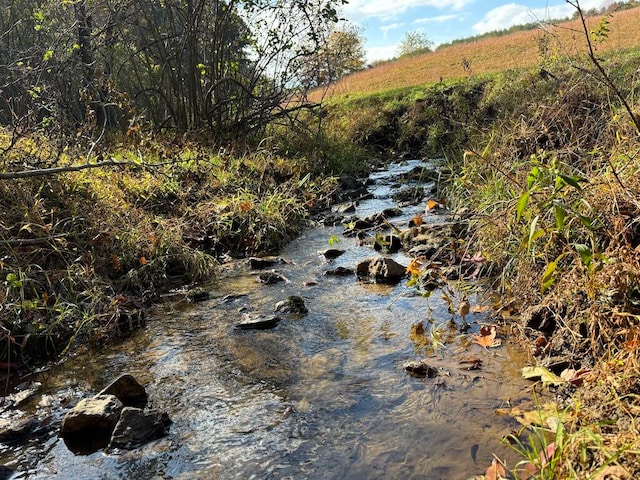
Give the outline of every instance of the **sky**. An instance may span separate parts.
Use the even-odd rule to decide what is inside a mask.
[[[398,47],[407,32],[420,31],[436,46],[457,39],[466,38],[491,31],[506,29],[514,25],[530,23],[545,20],[571,17],[576,10],[564,0],[516,0],[512,1],[504,0],[350,0],[341,13],[347,20],[361,28],[368,63],[378,60],[390,59],[397,55]],[[580,6],[585,10],[606,6],[612,0],[580,0]]]

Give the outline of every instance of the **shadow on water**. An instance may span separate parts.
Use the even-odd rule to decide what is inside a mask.
[[[470,343],[459,331],[459,317],[450,314],[437,293],[428,302],[404,286],[358,284],[354,277],[323,277],[323,271],[340,266],[353,267],[357,260],[375,255],[369,246],[357,246],[353,239],[341,238],[338,246],[347,252],[330,263],[316,252],[328,248],[328,237],[341,235],[342,227],[315,227],[290,244],[281,255],[294,263],[277,268],[289,282],[273,285],[261,285],[246,267],[231,268],[210,300],[196,304],[171,304],[157,309],[146,329],[100,358],[80,354],[39,377],[45,397],[58,406],[58,421],[67,400],[95,393],[119,373],[129,371],[145,385],[157,408],[167,411],[173,422],[169,436],[133,451],[74,456],[55,435],[30,443],[27,447],[2,452],[2,460],[21,472],[15,478],[158,479],[303,479],[463,479],[484,471],[494,453],[509,458],[510,452],[499,441],[515,427],[508,418],[495,416],[494,410],[524,398],[526,385],[520,378],[519,366],[523,363],[522,353],[507,341],[498,349],[488,351]],[[233,328],[243,311],[270,313],[275,303],[291,295],[301,295],[310,312],[301,318],[284,317],[275,329],[240,331]],[[390,206],[391,177],[416,165],[411,162],[376,175],[378,197],[360,204],[358,215],[369,215]],[[411,335],[411,325],[429,320],[437,327],[447,348],[416,342]],[[405,375],[403,363],[426,356],[439,373],[438,377],[422,379]],[[482,370],[468,371],[460,359],[481,358]],[[402,225],[422,208],[418,206],[405,209],[405,216],[393,222]],[[481,313],[472,317],[472,329],[484,320]],[[220,301],[228,294],[245,294],[227,302]],[[393,256],[402,264],[409,262],[401,253]]]

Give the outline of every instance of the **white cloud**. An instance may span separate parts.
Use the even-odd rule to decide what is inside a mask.
[[[392,30],[395,30],[400,28],[405,25],[402,23],[391,23],[393,24],[384,25],[378,28],[382,32],[386,38],[387,33]]]
[[[367,63],[372,63],[379,60],[388,60],[394,58],[397,54],[398,49],[399,45],[397,43],[392,45],[377,47],[371,47],[366,49],[366,59]]]
[[[384,0],[351,0],[343,9],[343,14],[352,21],[357,22],[371,17],[382,18],[391,18],[398,14],[401,14],[411,8],[420,7],[432,7],[440,9],[449,9],[460,10],[475,0],[398,0],[394,1]]]
[[[575,11],[573,7],[566,3],[545,8],[536,8],[532,9],[526,6],[514,3],[510,3],[494,8],[485,14],[482,20],[472,26],[473,30],[480,34],[487,32],[505,29],[515,25],[519,25],[552,19],[560,19],[571,17]],[[609,2],[601,0],[585,0],[580,2],[581,7],[584,11],[593,8],[600,8]]]
[[[431,17],[419,18],[414,20],[413,23],[417,24],[424,23],[443,23],[459,19],[461,18],[461,15],[452,14],[448,15],[443,15]]]

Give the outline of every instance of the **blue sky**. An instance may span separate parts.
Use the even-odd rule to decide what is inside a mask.
[[[436,45],[490,31],[503,29],[515,25],[550,19],[566,18],[573,14],[574,8],[562,0],[542,0],[538,1],[518,0],[431,0],[351,0],[343,9],[343,16],[362,29],[368,62],[396,57],[398,46],[407,31],[421,30]],[[612,0],[581,0],[580,4],[583,9],[598,8],[609,4]]]

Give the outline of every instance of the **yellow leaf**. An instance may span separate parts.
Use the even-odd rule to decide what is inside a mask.
[[[561,384],[566,382],[562,378],[556,375],[550,371],[546,368],[541,366],[537,366],[535,367],[526,367],[522,368],[522,374],[523,378],[533,380],[539,378],[543,384]]]
[[[420,272],[422,265],[417,259],[413,259],[410,263],[406,268],[406,273],[412,276],[416,276],[420,274]]]

